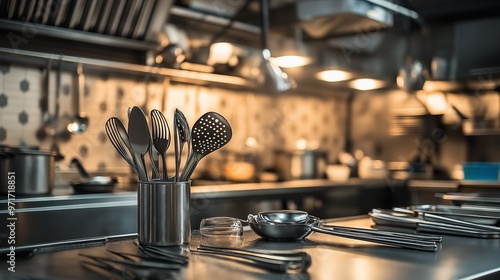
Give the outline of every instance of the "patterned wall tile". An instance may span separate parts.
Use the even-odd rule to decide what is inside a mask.
[[[344,144],[345,116],[345,102],[332,98],[326,98],[291,96],[270,96],[242,90],[237,92],[221,88],[172,83],[167,80],[144,77],[135,79],[104,77],[87,73],[84,68],[85,76],[85,96],[83,100],[84,112],[91,118],[88,130],[81,134],[68,136],[63,130],[74,114],[73,101],[75,97],[75,72],[61,72],[61,86],[59,94],[60,116],[57,127],[60,134],[58,143],[65,159],[57,164],[60,170],[69,170],[69,162],[74,157],[83,160],[86,168],[92,172],[130,172],[126,163],[115,151],[104,132],[105,121],[112,116],[118,116],[127,126],[127,108],[136,105],[142,106],[146,111],[156,108],[164,112],[171,126],[175,108],[181,109],[191,125],[205,112],[216,111],[226,117],[233,127],[233,140],[224,149],[231,152],[258,153],[260,162],[269,167],[273,165],[273,152],[279,148],[293,149],[295,141],[302,138],[306,139],[316,147],[328,151],[332,158],[339,152]],[[15,66],[10,66],[8,71],[0,74],[0,88],[8,99],[7,106],[0,106],[0,127],[4,126],[7,133],[5,139],[0,138],[0,144],[18,145],[22,143],[32,145],[38,145],[45,150],[52,146],[52,137],[41,140],[36,139],[36,132],[42,125],[42,117],[39,105],[42,87],[42,73],[40,69]],[[55,71],[52,71],[50,79],[50,113],[55,112],[56,78]],[[24,125],[18,124],[19,114],[22,110],[26,112],[29,121]],[[28,81],[29,89],[23,94],[19,84],[24,80]],[[173,143],[169,150],[169,167],[173,168]],[[215,153],[207,157],[220,157],[222,154]],[[199,167],[204,168],[204,160]]]

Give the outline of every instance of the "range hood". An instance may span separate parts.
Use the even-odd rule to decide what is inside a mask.
[[[339,0],[335,1],[327,0],[311,0],[307,1],[297,1],[297,15],[306,34],[310,37],[316,39],[354,34],[361,32],[368,32],[393,27],[393,17],[392,13],[381,7],[363,0]]]
[[[89,0],[10,0],[0,2],[0,29],[13,31],[24,32],[28,29],[39,34],[51,37],[84,41],[88,42],[108,44],[112,43],[119,44],[128,43],[129,47],[141,48],[140,42],[151,42],[155,40],[158,33],[163,26],[167,19],[168,11],[172,4],[172,0],[111,0],[107,1]]]
[[[434,45],[430,64],[431,74],[431,80],[427,81],[424,86],[424,90],[458,91],[467,90],[497,90],[500,86],[500,42],[500,38],[494,35],[496,31],[500,29],[500,17],[492,17],[494,18],[477,19],[458,22],[448,25],[442,30],[436,29],[430,37]]]

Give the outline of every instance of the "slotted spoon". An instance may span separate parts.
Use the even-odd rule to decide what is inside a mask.
[[[175,108],[174,117],[174,134],[175,140],[174,138],[175,150],[175,162],[176,168],[175,181],[179,181],[180,168],[183,148],[184,144],[188,142],[188,154],[190,153],[190,149],[189,142],[190,144],[191,134],[189,126],[186,118],[183,113],[179,110]],[[189,159],[189,154],[188,157]]]
[[[105,130],[108,137],[110,141],[114,147],[122,157],[130,166],[136,175],[138,175],[137,169],[130,155],[132,152],[130,148],[130,144],[127,133],[124,126],[120,119],[115,117],[111,117],[106,121],[105,126]],[[127,149],[126,151],[125,146]]]
[[[191,136],[192,148],[192,152],[187,161],[184,169],[180,177],[180,181],[187,181],[191,176],[199,161],[205,156],[227,144],[232,139],[232,131],[231,127],[225,118],[221,115],[215,112],[208,112],[200,117],[193,126]]]
[[[167,172],[166,155],[166,151],[170,145],[171,139],[170,129],[167,121],[164,115],[158,109],[154,109],[151,111],[152,131],[153,144],[155,148],[159,153],[162,159],[163,171],[163,180],[167,182],[168,176]]]

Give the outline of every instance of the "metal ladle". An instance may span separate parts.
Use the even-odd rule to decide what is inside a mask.
[[[319,218],[309,215],[306,223],[294,223],[293,221],[286,223],[276,223],[264,221],[260,219],[255,215],[250,214],[248,217],[248,222],[253,231],[258,235],[265,239],[281,241],[301,240],[313,232],[322,233],[347,238],[371,242],[404,248],[426,251],[437,251],[437,242],[399,237],[379,236],[366,233],[338,230],[333,230],[322,228]],[[286,214],[290,217],[292,217],[294,213],[290,212]]]
[[[77,86],[76,93],[73,99],[74,105],[74,109],[75,113],[73,121],[67,125],[67,129],[70,133],[74,134],[78,134],[83,132],[87,129],[89,122],[88,118],[81,110],[81,104],[84,98],[84,93],[85,83],[84,85],[85,78],[83,72],[83,68],[81,64],[78,64],[77,69]]]
[[[268,46],[269,18],[269,0],[260,0],[261,20],[261,33],[262,53],[261,51],[262,59],[262,69],[265,74],[265,83],[278,92],[284,92],[289,90],[295,87],[295,82],[292,78],[282,71],[280,67],[275,64],[271,61],[271,53]]]

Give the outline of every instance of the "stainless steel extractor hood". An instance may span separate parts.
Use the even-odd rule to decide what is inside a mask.
[[[388,10],[376,5],[363,0],[339,0],[335,1],[327,0],[311,0],[307,1],[297,1],[297,11],[298,17],[305,32],[311,37],[316,39],[320,39],[363,32],[373,31],[392,27],[393,23],[393,15]]]
[[[11,0],[0,2],[0,29],[23,32],[28,29],[39,34],[52,37],[67,39],[89,41],[95,43],[110,43],[113,38],[126,39],[119,42],[133,41],[150,42],[156,39],[157,34],[167,20],[168,11],[172,4],[173,0],[111,0],[107,1],[91,0]],[[130,45],[140,47],[139,43]]]

